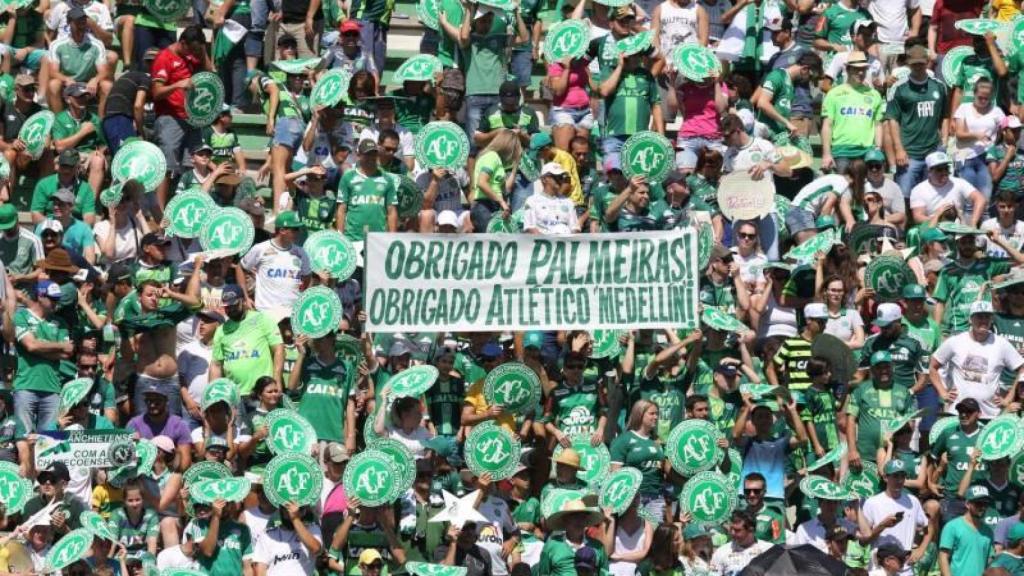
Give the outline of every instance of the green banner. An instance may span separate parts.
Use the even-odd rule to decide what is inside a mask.
[[[671,231],[608,235],[585,234],[561,237],[501,234],[439,235],[370,233],[366,242],[366,263],[368,330],[376,332],[419,331],[460,331],[693,328],[699,325],[698,298],[697,232],[691,228]]]

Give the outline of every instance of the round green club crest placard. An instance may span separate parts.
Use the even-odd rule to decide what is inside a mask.
[[[623,467],[609,475],[603,484],[599,496],[599,505],[603,508],[609,508],[616,514],[620,514],[626,511],[637,495],[643,477],[641,472],[635,468]]]
[[[599,329],[591,331],[592,344],[590,357],[596,359],[617,357],[621,351],[621,346],[619,342],[620,330],[611,330]]]
[[[159,21],[166,22],[176,22],[179,18],[187,13],[191,5],[187,0],[144,0],[143,5],[145,9]]]
[[[338,104],[346,96],[351,76],[349,73],[340,69],[332,69],[321,76],[314,86],[310,96],[310,101],[313,106],[317,106],[332,107]]]
[[[536,373],[528,366],[519,362],[510,362],[501,365],[493,370],[486,376],[484,384],[484,397],[489,405],[500,405],[510,412],[517,414],[521,414],[536,408],[539,404],[541,396],[541,382]]]
[[[948,417],[937,418],[929,432],[929,439],[930,445],[935,445],[941,435],[948,429],[953,429],[957,427],[959,423],[957,417],[946,416]]]
[[[0,462],[0,501],[8,514],[14,514],[20,512],[33,494],[32,482],[21,476],[20,468],[15,464],[8,462]]]
[[[565,58],[576,59],[582,57],[585,53],[590,40],[590,26],[586,20],[569,19],[556,23],[550,27],[545,37],[543,46],[545,58],[548,63],[561,63]]]
[[[955,28],[963,31],[969,34],[974,35],[982,36],[989,32],[996,33],[1008,25],[998,20],[983,18],[968,19],[960,20],[955,23]]]
[[[426,27],[436,31],[439,30],[440,25],[439,20],[439,0],[419,0],[416,7],[417,11],[417,16],[422,24]]]
[[[86,510],[81,513],[79,517],[79,522],[82,527],[96,537],[113,542],[117,542],[117,536],[112,526],[107,522],[97,513],[91,510]]]
[[[204,411],[210,406],[218,402],[226,402],[228,406],[233,408],[238,406],[241,401],[241,396],[238,387],[235,382],[228,378],[218,378],[207,385],[203,392],[201,400],[201,406]]]
[[[185,568],[166,568],[160,571],[157,576],[209,576],[204,570]]]
[[[319,68],[323,61],[322,57],[316,56],[315,57],[299,58],[288,60],[278,60],[271,63],[272,66],[288,74],[296,75],[305,74],[309,71]]]
[[[406,570],[415,576],[466,576],[468,572],[468,568],[461,566],[450,566],[420,562],[407,562],[405,566]]]
[[[968,56],[974,55],[974,51],[972,47],[968,46],[958,46],[949,50],[942,59],[942,74],[944,79],[957,78],[964,61]]]
[[[396,490],[395,484],[398,478],[398,473],[390,456],[380,451],[371,448],[354,456],[347,465],[343,478],[343,483],[347,496],[358,498],[361,504],[368,506],[377,506],[391,502]]]
[[[317,441],[317,436],[314,429],[307,419],[294,410],[280,408],[269,412],[264,422],[268,427],[267,445],[271,452],[276,455],[289,454],[310,454]]]
[[[902,287],[916,281],[913,272],[900,255],[887,254],[873,258],[865,268],[865,283],[873,289],[880,300],[884,302],[891,302],[901,298]]]
[[[201,191],[188,191],[177,194],[168,203],[164,213],[168,221],[168,231],[171,235],[183,238],[194,238],[199,236],[207,218],[213,211],[218,209],[216,204],[210,195]]]
[[[508,430],[492,421],[488,421],[473,428],[465,443],[464,452],[468,467],[475,475],[480,476],[485,473],[489,473],[494,481],[502,480],[512,476],[519,464],[521,448],[520,442]]]
[[[109,209],[118,206],[121,202],[123,198],[123,192],[124,182],[116,182],[102,191],[99,198],[101,204]]]
[[[577,473],[577,478],[586,482],[590,486],[599,486],[604,482],[610,472],[611,459],[609,449],[605,444],[601,443],[596,446],[592,445],[590,435],[580,434],[570,437],[571,446],[579,455],[581,468]],[[557,458],[564,449],[561,445],[557,444],[553,452],[553,458]]]
[[[322,230],[309,235],[303,246],[309,257],[311,266],[314,271],[324,271],[330,274],[332,278],[343,281],[351,277],[357,266],[358,259],[355,247],[351,241],[342,234],[334,230]]]
[[[224,86],[218,75],[211,72],[197,72],[192,77],[192,86],[186,93],[185,108],[189,123],[194,126],[202,128],[210,125],[219,116],[224,104]]]
[[[135,446],[135,452],[137,456],[137,473],[140,475],[145,475],[150,473],[158,455],[158,448],[151,440],[142,438],[136,441]]]
[[[799,485],[800,489],[805,495],[822,500],[831,500],[844,501],[850,498],[850,494],[849,490],[823,477],[814,475],[809,475],[802,479]]]
[[[629,56],[643,52],[651,48],[653,35],[650,31],[642,31],[617,41],[615,45],[618,52],[625,56]]]
[[[240,502],[249,494],[251,487],[250,481],[243,477],[232,477],[228,478],[203,480],[195,483],[190,489],[190,495],[196,502],[208,504],[220,499],[230,502]]]
[[[141,183],[147,192],[152,192],[158,187],[165,177],[166,173],[166,162],[163,152],[153,143],[142,140],[134,140],[122,146],[113,158],[111,166],[111,177],[116,182],[122,182],[133,179]]]
[[[394,398],[401,397],[419,397],[432,387],[439,375],[438,369],[433,366],[424,364],[408,368],[390,377],[386,384],[390,391],[390,396]]]
[[[231,470],[225,465],[219,462],[209,461],[204,461],[192,464],[183,474],[182,479],[185,486],[188,487],[200,481],[208,479],[228,478],[232,476]]]
[[[84,528],[79,528],[68,533],[53,545],[46,556],[45,561],[46,567],[51,570],[59,570],[84,558],[91,548],[94,535]]]
[[[305,335],[311,338],[320,338],[333,331],[338,330],[342,319],[343,308],[340,299],[335,291],[325,286],[316,286],[307,289],[301,293],[294,303],[291,324],[296,333]]]
[[[263,489],[269,501],[276,506],[281,506],[289,502],[294,502],[300,506],[310,505],[318,501],[322,488],[323,474],[317,461],[311,457],[304,454],[281,454],[274,457],[266,466],[263,476]]]
[[[1019,418],[1013,415],[1006,415],[994,419],[982,428],[975,445],[980,451],[982,460],[995,460],[1014,455],[1020,451],[1023,438],[1021,432]]]
[[[711,253],[715,243],[714,236],[714,232],[712,224],[708,222],[703,222],[698,225],[697,245],[698,255],[698,266],[701,271],[705,271],[710,263]]]
[[[666,451],[673,469],[681,475],[690,476],[710,469],[718,465],[724,456],[723,451],[716,446],[717,441],[723,437],[721,432],[710,422],[700,419],[689,419],[681,422],[672,430],[666,442]]]
[[[737,496],[735,488],[727,477],[720,473],[707,471],[695,475],[686,482],[680,495],[679,501],[682,509],[689,512],[695,522],[716,524],[726,521],[731,514],[737,503]]]
[[[880,480],[876,469],[870,466],[863,466],[860,472],[856,472],[850,468],[843,480],[843,487],[847,489],[852,495],[861,498],[867,498],[877,493],[879,489],[879,484]]]
[[[629,137],[624,144],[621,151],[621,161],[623,174],[628,178],[637,175],[643,175],[650,183],[660,183],[671,169],[674,163],[674,150],[670,141],[659,133],[651,131],[641,131]]]
[[[49,138],[55,119],[55,115],[51,112],[47,110],[42,110],[32,115],[23,123],[18,135],[18,139],[25,143],[26,148],[25,152],[33,159],[37,161],[44,151],[46,143]]]
[[[415,153],[417,162],[426,169],[442,168],[450,170],[455,170],[466,165],[469,152],[470,144],[464,130],[456,123],[445,121],[435,121],[429,123],[421,129],[415,140]]]
[[[410,58],[403,62],[395,72],[393,78],[393,83],[399,83],[407,81],[432,81],[437,73],[443,71],[443,64],[437,57],[429,54],[419,54]]]
[[[721,72],[721,66],[715,54],[711,49],[695,44],[684,44],[677,47],[672,54],[672,61],[677,70],[687,79],[698,82],[714,76]]]
[[[732,486],[734,486],[737,491],[741,489],[742,485],[742,478],[741,474],[743,465],[742,456],[740,452],[734,448],[729,448],[727,455],[728,455],[731,464],[730,468],[730,472],[726,475]]]
[[[247,252],[252,245],[255,235],[254,225],[249,215],[239,208],[230,207],[215,210],[207,219],[201,230],[200,237],[200,243],[205,251],[220,250],[229,251],[235,254]]]
[[[733,316],[727,313],[721,308],[713,306],[708,306],[702,311],[701,318],[702,323],[713,329],[729,332],[744,332],[748,330],[747,326]]]
[[[66,412],[85,399],[93,385],[93,380],[89,378],[78,378],[67,382],[62,386],[60,397],[60,407],[62,412]]]
[[[411,488],[415,480],[416,473],[415,466],[415,458],[411,451],[403,444],[395,439],[387,438],[379,438],[368,444],[369,448],[379,451],[388,456],[395,467],[397,474],[394,486],[394,494],[389,498],[394,501]]]

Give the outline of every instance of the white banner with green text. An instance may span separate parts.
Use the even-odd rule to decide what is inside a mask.
[[[404,234],[372,233],[367,236],[365,254],[367,329],[374,332],[420,331],[468,331],[671,328],[692,329],[698,325],[698,290],[697,233],[690,229],[659,232],[557,236],[494,234]]]

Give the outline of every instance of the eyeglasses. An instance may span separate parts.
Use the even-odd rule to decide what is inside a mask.
[[[395,147],[382,147],[381,150],[388,153],[393,154],[397,152],[399,148]]]
[[[752,240],[757,238],[757,234],[755,233],[738,233],[739,238],[744,239]]]
[[[866,165],[868,169],[873,171],[876,170],[882,170],[883,168],[883,164],[881,163],[870,163]]]

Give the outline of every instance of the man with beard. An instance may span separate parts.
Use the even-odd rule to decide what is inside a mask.
[[[281,383],[284,359],[284,344],[279,328],[269,316],[261,312],[248,309],[241,286],[229,285],[223,289],[222,302],[229,320],[218,328],[213,341],[212,359],[210,365],[209,382],[221,377],[227,377],[234,381],[243,395],[248,395],[252,390],[258,377],[271,375]]]
[[[983,232],[972,228],[960,227],[955,230],[956,259],[945,266],[940,273],[933,297],[938,301],[934,308],[933,317],[941,326],[944,334],[961,333],[968,329],[967,312],[970,305],[977,300],[983,286],[992,278],[1008,271],[1012,262],[1002,259],[993,259],[986,256],[979,257],[975,237]],[[1002,247],[1016,264],[1024,264],[1024,257],[1002,236],[993,232],[989,234],[991,241]]]
[[[860,384],[855,389],[847,405],[847,424],[846,431],[849,441],[849,461],[851,467],[858,468],[874,460],[882,441],[882,422],[906,416],[914,409],[914,398],[904,386],[894,386],[893,367],[893,359],[888,351],[878,351],[870,355],[871,380]]]
[[[795,96],[795,85],[806,85],[812,77],[821,73],[822,59],[815,53],[809,52],[803,54],[791,65],[785,68],[773,70],[766,75],[761,85],[751,99],[758,110],[760,121],[765,123],[772,134],[773,140],[777,144],[790,142],[802,149],[809,151],[810,145],[790,118],[791,112],[790,107]]]
[[[176,325],[193,314],[201,304],[200,293],[200,283],[203,255],[196,255],[195,266],[184,293],[177,292],[155,280],[147,279],[139,284],[136,292],[123,300],[113,315],[123,334],[121,355],[126,358],[135,358],[137,381],[132,406],[133,413],[139,414],[145,405],[142,390],[158,390],[169,398],[169,413],[180,414],[181,396],[177,372],[176,347]]]
[[[858,381],[867,377],[869,359],[874,352],[883,351],[890,353],[893,363],[893,379],[896,384],[904,386],[916,394],[927,385],[925,356],[920,342],[905,333],[902,322],[903,314],[899,305],[895,303],[883,303],[878,306],[873,324],[879,328],[879,332],[869,337],[865,342],[861,355],[861,361],[856,377]]]
[[[939,548],[939,568],[942,576],[974,574],[982,574],[992,552],[993,536],[991,529],[982,522],[985,512],[991,501],[988,491],[984,486],[972,486],[968,491],[966,499],[966,513],[946,524],[942,530]]]

